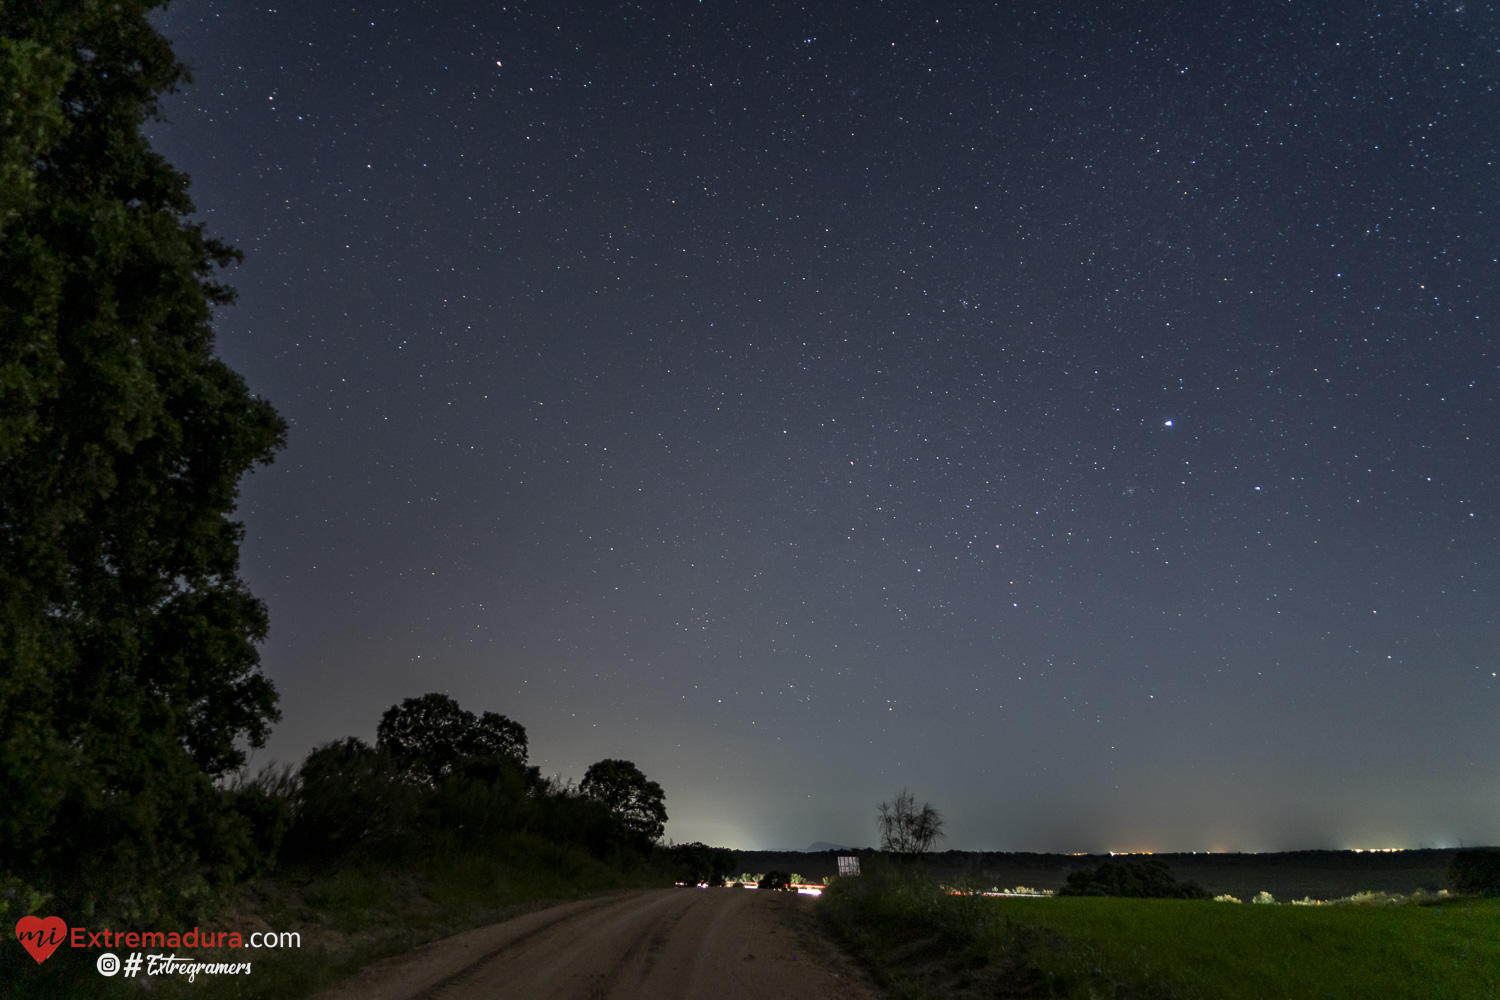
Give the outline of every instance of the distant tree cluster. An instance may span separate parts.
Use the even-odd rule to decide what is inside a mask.
[[[1451,859],[1447,872],[1447,885],[1450,891],[1465,894],[1488,896],[1500,896],[1500,848],[1477,848],[1458,850]]]
[[[526,764],[527,740],[524,726],[492,711],[476,716],[445,694],[432,693],[394,705],[382,715],[374,748],[351,736],[316,748],[302,765],[286,799],[286,853],[289,858],[310,860],[362,854],[387,855],[422,849],[438,840],[454,840],[464,847],[480,847],[500,834],[528,833],[555,843],[579,846],[601,858],[618,858],[622,852],[643,855],[651,850],[667,819],[662,789],[628,761],[606,760],[593,765],[578,788],[542,779],[538,768]]]
[[[676,877],[675,881],[722,887],[734,872],[738,857],[732,850],[710,847],[698,842],[659,848],[658,855],[668,865]]]
[[[1167,864],[1154,860],[1141,862],[1105,862],[1096,868],[1076,871],[1067,876],[1066,885],[1055,894],[1061,896],[1100,896],[1144,898],[1211,899],[1211,895],[1195,881],[1179,882]]]

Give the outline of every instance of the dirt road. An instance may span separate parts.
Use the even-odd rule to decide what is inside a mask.
[[[556,906],[430,944],[416,952],[369,967],[351,980],[319,995],[318,1000],[473,1000],[484,997],[529,1000],[877,1000],[883,995],[865,974],[822,935],[813,912],[812,897],[738,888],[701,889],[683,887],[620,894]]]

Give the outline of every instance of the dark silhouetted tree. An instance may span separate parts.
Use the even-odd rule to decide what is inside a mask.
[[[519,723],[493,712],[486,712],[479,717],[461,708],[455,700],[444,694],[430,693],[420,697],[407,699],[385,711],[377,727],[377,747],[388,752],[398,765],[426,781],[435,782],[454,771],[461,763],[472,759],[508,757],[525,764],[528,748],[525,728]]]
[[[892,802],[881,802],[877,808],[877,818],[881,839],[881,849],[908,858],[917,857],[930,851],[938,839],[942,837],[944,822],[939,812],[928,803],[917,804],[913,795],[903,788]]]
[[[486,711],[480,715],[472,732],[470,740],[466,746],[472,757],[510,757],[524,764],[527,760],[529,751],[526,730],[520,723],[494,712]]]
[[[1102,896],[1142,898],[1208,899],[1212,896],[1195,881],[1178,882],[1171,870],[1165,863],[1153,859],[1142,862],[1106,862],[1094,869],[1075,871],[1067,876],[1066,885],[1056,894],[1066,896]]]
[[[1447,886],[1452,892],[1489,896],[1500,896],[1500,849],[1494,848],[1459,849],[1452,857],[1447,872]]]
[[[322,745],[311,752],[301,766],[293,822],[286,839],[287,850],[294,858],[316,860],[336,858],[357,850],[376,851],[392,850],[414,831],[424,804],[423,787],[416,784],[389,755],[351,736]]]
[[[249,834],[210,782],[243,766],[246,746],[261,746],[277,716],[275,688],[260,670],[256,643],[266,635],[267,613],[239,577],[240,524],[231,519],[241,477],[283,443],[284,423],[214,352],[212,314],[233,296],[213,275],[239,255],[192,223],[187,179],[151,149],[140,128],[156,114],[158,97],[186,79],[186,71],[147,18],[152,0],[38,2],[0,4],[0,804],[0,879],[55,893],[53,906],[159,911],[200,878],[207,856],[234,856],[219,841]]]
[[[777,871],[770,871],[762,876],[757,884],[758,888],[780,891],[790,891],[792,887],[793,876],[788,873]]]
[[[736,865],[736,854],[729,849],[713,848],[698,842],[692,842],[659,849],[660,854],[672,867],[680,880],[717,886],[723,885],[729,876],[734,873]]]
[[[661,837],[668,817],[664,804],[664,792],[659,784],[649,780],[631,761],[608,759],[590,765],[578,787],[582,794],[604,803],[626,829],[647,843],[653,843]]]

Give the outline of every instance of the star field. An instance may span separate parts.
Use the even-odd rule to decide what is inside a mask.
[[[291,421],[290,446],[244,488],[245,576],[272,611],[264,659],[286,715],[268,751],[284,761],[346,733],[370,737],[385,706],[432,689],[524,722],[542,770],[573,777],[602,757],[630,758],[667,790],[668,836],[745,848],[873,841],[873,805],[905,784],[945,812],[952,848],[1066,851],[1407,846],[1494,842],[1500,833],[1500,562],[1496,301],[1500,291],[1500,22],[1493,4],[1375,3],[1344,12],[1275,3],[1014,9],[1007,5],[491,4],[271,8],[180,0],[158,20],[196,76],[151,128],[158,150],[191,175],[202,222],[247,254],[229,277],[241,299],[217,319],[220,353]]]

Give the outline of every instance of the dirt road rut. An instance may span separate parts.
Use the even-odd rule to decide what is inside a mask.
[[[809,897],[736,888],[710,889],[680,888],[634,892],[561,905],[436,942],[408,955],[371,966],[346,983],[319,995],[318,1000],[474,1000],[481,998],[532,1000],[876,1000],[883,996],[863,972],[820,933]]]

